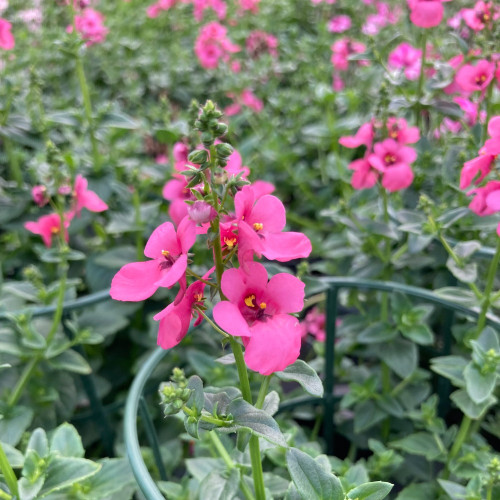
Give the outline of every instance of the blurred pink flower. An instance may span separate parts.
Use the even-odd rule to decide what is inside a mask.
[[[494,2],[487,2],[480,0],[475,5],[473,8],[467,8],[461,9],[460,13],[468,27],[475,31],[481,31],[488,25],[492,26],[492,21],[499,19],[500,13],[499,8],[492,3]]]
[[[500,211],[500,181],[490,181],[483,187],[479,187],[472,190],[467,193],[468,195],[475,194],[474,198],[470,204],[469,207],[473,212],[480,216],[488,216]]]
[[[418,80],[420,72],[422,51],[405,42],[403,42],[396,47],[389,55],[388,60],[389,67],[393,69],[404,69],[405,76],[409,80]]]
[[[207,69],[214,69],[218,67],[220,60],[229,63],[231,54],[238,52],[241,48],[237,45],[232,43],[227,36],[227,29],[215,21],[203,26],[195,42],[195,52],[202,66]]]
[[[37,205],[41,207],[48,203],[49,199],[47,193],[47,188],[42,185],[38,185],[33,187],[31,191],[33,200]]]
[[[263,31],[255,30],[248,35],[246,42],[246,49],[248,53],[251,57],[255,58],[266,52],[270,54],[273,58],[278,56],[277,48],[278,46],[278,41],[276,37]]]
[[[193,0],[193,12],[195,20],[199,22],[203,20],[204,12],[205,10],[210,9],[214,11],[219,20],[225,19],[227,7],[225,2],[222,0]]]
[[[302,335],[304,338],[307,334],[311,334],[316,340],[320,342],[324,342],[326,338],[326,314],[320,311],[317,307],[313,307],[306,315],[300,323],[302,330]]]
[[[61,219],[59,214],[53,213],[53,214],[42,216],[36,222],[30,221],[25,223],[24,226],[26,229],[34,234],[41,236],[44,243],[47,247],[51,247],[53,237],[61,232]],[[69,226],[72,215],[71,213],[64,215],[64,238],[67,243],[68,239],[68,234],[67,229]]]
[[[0,48],[6,50],[12,50],[15,46],[15,41],[13,36],[11,32],[11,27],[12,27],[11,23],[4,19],[0,18]]]
[[[441,23],[444,13],[444,8],[441,2],[449,1],[451,0],[407,0],[410,11],[410,19],[412,23],[421,28],[429,28],[437,26]]]
[[[456,75],[455,80],[461,89],[469,92],[482,91],[486,89],[494,77],[495,69],[495,64],[485,59],[478,61],[476,65],[468,64],[462,66],[458,71]]]
[[[94,192],[88,189],[88,181],[79,174],[76,176],[73,195],[74,193],[75,207],[74,205],[75,214],[79,216],[83,208],[93,212],[101,212],[108,209],[108,205]]]
[[[333,33],[341,33],[348,30],[351,26],[351,18],[346,15],[341,15],[333,17],[329,22],[328,25],[328,30]]]
[[[105,40],[108,30],[104,25],[104,16],[99,12],[91,8],[87,8],[82,11],[81,15],[75,15],[75,23],[76,31],[80,33],[87,46],[90,46],[94,44],[101,43]],[[67,32],[73,32],[73,26],[71,25],[67,27]]]

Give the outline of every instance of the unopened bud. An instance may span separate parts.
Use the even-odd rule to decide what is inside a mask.
[[[192,205],[188,207],[188,215],[195,223],[200,224],[206,223],[211,221],[217,216],[217,212],[215,210],[211,205],[204,201],[195,201]]]
[[[191,152],[188,156],[188,161],[191,163],[199,165],[207,161],[208,157],[208,152],[205,150],[196,150]]]

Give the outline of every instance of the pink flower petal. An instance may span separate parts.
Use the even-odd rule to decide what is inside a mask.
[[[140,301],[148,298],[155,293],[158,287],[157,281],[161,276],[161,270],[156,260],[130,263],[121,268],[112,280],[110,294],[113,299],[125,301]]]
[[[196,223],[192,220],[186,216],[180,223],[178,227],[177,234],[179,241],[180,239],[182,253],[187,253],[190,248],[192,247],[195,242],[196,238]]]
[[[166,273],[163,271],[164,273],[156,283],[157,287],[165,287],[169,288],[179,282],[184,275],[186,271],[187,265],[187,254],[181,254]]]
[[[265,195],[257,200],[251,212],[251,216],[245,220],[250,225],[255,223],[259,223],[263,225],[263,231],[275,233],[281,231],[284,227],[286,223],[286,212],[283,204],[279,199],[272,195]]]
[[[273,301],[279,308],[279,313],[292,313],[299,312],[303,309],[304,303],[304,292],[305,284],[293,275],[284,273],[280,273],[271,278],[267,286],[267,294],[271,296]]]
[[[223,301],[216,304],[213,310],[213,317],[218,326],[233,336],[243,336],[248,337],[252,335],[247,323],[241,314],[237,306],[231,302]]]
[[[170,313],[160,320],[158,332],[157,343],[161,348],[166,349],[172,348],[180,342],[187,332],[189,325],[183,325],[181,320],[178,315],[174,313]]]
[[[280,233],[268,234],[265,239],[264,246],[262,253],[267,259],[283,262],[299,258],[304,258],[308,257],[312,250],[312,246],[310,240],[304,234],[296,232],[282,232]]]
[[[144,250],[145,257],[146,256],[153,259],[162,258],[162,251],[166,251],[175,256],[179,255],[181,252],[177,239],[177,235],[174,227],[171,222],[165,222],[156,228],[151,235]]]

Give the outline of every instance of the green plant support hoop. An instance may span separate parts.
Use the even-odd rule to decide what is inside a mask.
[[[280,406],[280,410],[287,410],[306,404],[324,405],[324,417],[323,437],[327,445],[327,454],[333,454],[333,416],[336,400],[333,393],[334,383],[334,355],[339,289],[361,289],[392,293],[402,293],[410,297],[418,298],[437,305],[453,314],[457,312],[471,318],[477,318],[480,313],[445,299],[430,290],[392,282],[384,282],[352,278],[332,277],[319,280],[322,284],[321,291],[326,291],[326,314],[325,378],[324,382],[325,394],[323,398],[301,397],[286,402]],[[146,436],[152,449],[156,465],[162,480],[167,479],[161,458],[159,442],[143,394],[144,388],[149,378],[157,366],[170,351],[158,348],[150,356],[137,374],[132,385],[126,402],[124,424],[124,438],[127,452],[134,475],[141,490],[147,500],[165,500],[151,476],[142,457],[138,438],[137,423],[139,414],[145,427]],[[453,317],[451,316],[445,320],[443,349],[438,353],[442,355],[450,354],[451,346],[451,329]],[[500,331],[500,322],[491,318],[487,319],[489,325]]]

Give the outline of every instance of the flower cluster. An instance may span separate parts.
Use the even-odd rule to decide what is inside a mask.
[[[475,213],[480,216],[487,216],[500,212],[500,180],[489,180],[483,185],[480,184],[491,174],[494,168],[496,159],[500,152],[500,116],[495,116],[488,122],[488,133],[490,137],[479,151],[479,156],[465,163],[461,172],[460,183],[460,189],[466,189],[472,185],[477,186],[467,192],[468,195],[474,195],[474,199],[470,203],[469,208]],[[500,237],[500,222],[496,230]]]
[[[56,235],[61,234],[64,230],[64,239],[68,242],[68,234],[67,230],[71,221],[75,216],[79,217],[84,208],[93,212],[102,212],[108,208],[107,204],[94,192],[88,189],[88,181],[82,176],[78,174],[75,179],[73,186],[67,185],[61,185],[57,190],[57,195],[70,195],[69,209],[62,214],[56,213],[42,216],[36,221],[25,222],[24,226],[28,231],[41,236],[44,243],[47,247],[52,247],[52,238]],[[49,203],[51,198],[48,188],[43,185],[37,185],[32,188],[32,196],[35,203],[41,207]]]
[[[101,43],[105,40],[108,30],[104,25],[104,16],[99,12],[91,8],[84,8],[80,14],[75,15],[74,24],[67,27],[67,32],[71,33],[74,27],[85,42],[88,47],[95,44]]]
[[[114,277],[111,286],[111,296],[116,300],[139,301],[151,297],[159,287],[171,288],[178,283],[179,290],[174,301],[154,317],[159,323],[158,344],[164,348],[170,348],[178,344],[186,334],[192,317],[197,317],[197,323],[203,319],[207,307],[204,290],[207,285],[218,291],[221,299],[213,308],[213,317],[221,334],[240,337],[245,349],[245,361],[249,368],[265,375],[284,369],[299,357],[302,331],[298,319],[291,314],[301,312],[304,299],[304,283],[288,273],[280,273],[268,279],[266,268],[260,263],[253,260],[255,256],[284,262],[309,256],[311,244],[308,238],[301,233],[283,231],[286,223],[285,208],[279,199],[270,194],[275,187],[265,182],[248,183],[249,168],[242,165],[241,156],[228,144],[216,139],[226,134],[227,126],[218,120],[222,115],[209,100],[194,123],[201,134],[202,145],[188,155],[184,144],[176,145],[176,167],[182,161],[186,162],[182,174],[186,180],[183,184],[178,175],[165,186],[164,193],[175,203],[185,205],[175,209],[177,221],[164,223],[154,230],[145,247],[144,254],[149,260],[127,264]],[[214,262],[202,277],[189,270],[188,252],[203,234],[213,251]],[[189,277],[195,277],[194,281],[188,285]],[[232,208],[225,206],[231,200]],[[172,196],[176,189],[179,197]],[[216,272],[215,283],[212,276]]]
[[[346,72],[349,68],[349,57],[356,54],[362,53],[366,51],[366,47],[363,43],[352,40],[348,38],[342,38],[333,43],[331,46],[332,53],[331,60],[333,66],[336,71],[333,78],[333,86],[335,90],[343,90],[344,84],[338,72]],[[365,66],[370,63],[366,60],[358,60],[357,63],[361,66]]]
[[[417,156],[415,149],[406,145],[416,143],[421,136],[417,127],[409,127],[405,119],[401,118],[389,117],[385,124],[374,120],[362,125],[354,136],[341,137],[339,143],[344,146],[350,148],[366,147],[365,156],[350,163],[349,168],[354,171],[351,181],[352,186],[356,189],[365,189],[373,187],[380,178],[383,187],[392,192],[410,187],[414,177],[410,164],[414,162]]]
[[[227,28],[216,22],[212,22],[202,27],[195,43],[195,53],[203,67],[207,69],[214,69],[218,67],[221,60],[227,63],[231,61],[231,55],[240,51],[240,47],[232,42],[227,35]],[[232,69],[234,70],[238,68],[233,64]]]

